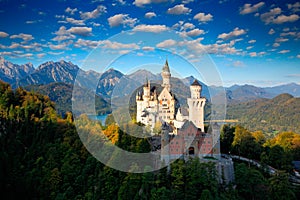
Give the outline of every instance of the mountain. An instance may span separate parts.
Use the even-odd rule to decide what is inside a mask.
[[[38,85],[39,84],[47,84],[55,82],[62,82],[66,83],[71,84],[73,83],[76,77],[79,67],[70,62],[66,62],[62,60],[58,62],[56,62],[50,61],[42,64],[32,73],[18,82],[18,86],[34,85],[34,84]]]
[[[18,81],[34,71],[33,65],[30,63],[22,65],[17,65],[5,60],[3,57],[0,57],[0,80],[2,80],[10,84],[16,83]]]
[[[300,133],[300,126],[299,122],[300,118],[300,98],[296,98],[289,94],[285,93],[277,96],[271,99],[258,99],[244,102],[234,103],[229,104],[227,108],[227,119],[238,119],[240,124],[252,131],[262,130],[268,133],[271,133],[275,131],[294,131]]]
[[[50,100],[54,102],[55,102],[55,106],[57,113],[63,116],[64,116],[67,111],[72,111],[72,100],[73,86],[72,84],[60,83],[49,83],[51,84],[41,85],[34,85],[26,86],[25,89],[29,91],[34,91],[41,94],[49,96]],[[95,97],[95,106],[96,112],[100,114],[109,113],[110,111],[110,105],[101,97],[97,95]],[[83,106],[87,103],[80,99],[78,99],[79,103]],[[78,92],[86,92],[86,90],[81,90],[79,89],[75,91]],[[76,94],[76,96],[83,96],[83,94]],[[92,98],[93,93],[91,93],[89,98]],[[79,114],[81,113],[77,113],[75,114]],[[91,110],[90,113],[92,112]]]
[[[267,91],[263,88],[257,87],[250,85],[246,85],[248,84],[240,86],[235,85],[226,89],[227,100],[230,102],[241,101],[241,102],[246,101],[263,98],[271,98],[277,95],[271,93]]]
[[[126,76],[128,77],[128,78],[141,84],[144,84],[146,81],[147,78],[149,80],[152,81],[162,80],[162,78],[160,74],[156,74],[156,75],[146,70],[142,69],[141,69],[139,70],[138,70]]]
[[[277,95],[280,94],[288,92],[290,94],[296,97],[300,97],[300,85],[299,85],[295,83],[291,83],[289,84],[281,85],[273,87],[268,87],[264,88],[267,92],[272,93]]]

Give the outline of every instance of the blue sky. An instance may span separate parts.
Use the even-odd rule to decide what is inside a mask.
[[[103,66],[109,65],[125,73],[131,72],[132,68],[145,64],[147,69],[151,70],[149,63],[156,65],[163,65],[167,56],[171,67],[182,76],[192,75],[199,77],[191,66],[198,63],[200,74],[202,65],[213,66],[218,70],[224,85],[243,84],[251,84],[259,86],[270,86],[293,82],[300,84],[300,2],[283,0],[257,1],[223,0],[169,0],[114,0],[110,1],[96,0],[87,1],[49,0],[40,1],[0,0],[0,55],[13,63],[22,64],[30,62],[36,67],[46,61],[52,60],[57,61],[62,59],[72,62],[85,69],[93,69],[97,71],[103,71]],[[202,59],[204,54],[206,58]]]

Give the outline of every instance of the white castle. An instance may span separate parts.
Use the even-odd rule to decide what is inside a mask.
[[[224,181],[228,183],[234,180],[234,176],[233,161],[230,159],[221,158],[220,149],[220,142],[219,138],[220,134],[220,126],[216,123],[212,125],[212,129],[211,133],[205,133],[204,126],[204,108],[206,100],[201,94],[202,87],[196,79],[190,86],[191,97],[187,99],[188,111],[181,107],[176,110],[176,99],[171,90],[170,80],[171,76],[168,61],[166,61],[161,73],[162,77],[162,91],[158,94],[155,86],[151,87],[149,81],[143,86],[143,90],[138,92],[136,96],[137,110],[136,117],[137,121],[149,126],[153,129],[158,121],[161,125],[160,144],[162,148],[160,154],[160,158],[166,163],[179,158],[188,159],[192,157],[198,157],[204,162],[215,162],[220,184]],[[206,159],[207,157],[213,157],[213,159]]]
[[[140,122],[153,128],[158,121],[162,122],[166,122],[173,125],[177,129],[181,128],[186,120],[193,122],[195,126],[204,132],[204,108],[206,100],[204,97],[201,97],[201,93],[202,87],[196,79],[190,86],[191,97],[187,99],[188,106],[189,112],[187,113],[183,108],[179,108],[175,114],[176,99],[174,95],[171,90],[170,78],[171,78],[170,68],[169,67],[167,59],[162,69],[161,76],[162,74],[162,90],[159,95],[154,85],[151,89],[150,82],[151,81],[147,81],[143,88],[143,92],[138,92],[136,96],[137,110],[137,122]]]

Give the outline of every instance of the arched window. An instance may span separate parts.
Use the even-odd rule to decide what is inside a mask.
[[[194,147],[189,147],[189,155],[194,155],[195,153]]]

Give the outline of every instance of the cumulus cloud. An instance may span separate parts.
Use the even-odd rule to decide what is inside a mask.
[[[257,53],[255,52],[251,52],[249,53],[250,57],[256,57],[257,55]]]
[[[269,34],[271,35],[275,33],[274,29],[271,28],[268,33]]]
[[[298,20],[299,18],[299,16],[295,14],[294,14],[287,16],[285,15],[281,15],[275,18],[274,19],[272,22],[272,23],[277,24],[281,24],[287,22],[294,22]]]
[[[293,4],[288,4],[287,7],[288,5],[288,9],[292,10],[294,12],[299,12],[300,10],[300,2],[297,2]]]
[[[284,54],[289,53],[291,51],[289,50],[282,50],[277,53]]]
[[[186,14],[190,13],[192,10],[184,6],[186,5],[182,4],[179,4],[181,5],[177,5],[173,7],[168,9],[167,12],[169,14],[177,15]]]
[[[31,34],[27,34],[22,33],[15,35],[11,35],[10,38],[13,39],[19,38],[25,41],[29,41],[34,39],[34,38]]]
[[[0,38],[4,38],[9,36],[10,35],[5,32],[1,31],[0,32]]]
[[[164,40],[164,41],[157,44],[156,47],[161,48],[171,47],[176,45],[177,42],[176,41],[172,39],[167,39],[169,40]]]
[[[66,28],[65,26],[61,26],[58,31],[57,30],[54,34],[57,36],[52,39],[54,41],[61,41],[66,40],[73,39],[76,37],[70,33]]]
[[[300,59],[300,55],[299,53],[296,57]]]
[[[86,40],[79,38],[74,44],[74,46],[79,48],[83,47],[92,48],[90,49],[97,47],[99,45],[99,41],[87,40]]]
[[[151,18],[156,17],[156,14],[153,12],[147,12],[145,15],[146,18]]]
[[[43,53],[40,53],[36,55],[38,58],[42,58],[47,54]]]
[[[148,51],[153,51],[154,49],[154,47],[146,46],[141,48],[143,49],[141,50]]]
[[[142,6],[150,4],[155,3],[160,3],[167,2],[170,0],[136,0],[132,3],[136,6],[139,7],[144,7]]]
[[[68,6],[65,10],[65,12],[70,14],[73,15],[79,10],[76,8],[73,9],[69,7]]]
[[[275,42],[280,43],[282,42],[286,42],[290,39],[286,38],[281,38],[283,37],[279,38],[276,38]]]
[[[108,22],[110,26],[111,27],[115,27],[120,26],[120,25],[133,27],[136,22],[137,22],[137,18],[130,18],[128,14],[117,14],[113,16],[108,18]]]
[[[210,21],[214,20],[213,19],[213,16],[211,14],[199,13],[195,15],[194,18],[195,19],[199,21],[200,22],[205,22],[203,23]]]
[[[58,23],[70,23],[71,24],[80,26],[85,25],[84,20],[77,20],[73,18],[67,17],[66,17],[64,21],[58,21]]]
[[[155,46],[162,48],[165,47],[184,48],[185,48],[190,51],[184,51],[183,54],[185,56],[189,56],[198,55],[203,53],[218,54],[237,54],[241,51],[234,48],[232,43],[220,44],[213,44],[205,45],[201,44],[201,41],[205,38],[198,38],[194,40],[191,40],[177,41],[170,39],[166,40],[159,43]],[[188,54],[184,54],[188,52]],[[192,53],[193,55],[190,54]]]
[[[90,36],[92,31],[92,28],[88,27],[70,27],[72,28],[68,29],[68,32],[75,35],[86,36]]]
[[[50,44],[49,47],[52,51],[53,50],[65,50],[69,48],[67,48],[68,44],[67,43],[64,43],[60,44],[56,44],[58,45]]]
[[[260,2],[258,3],[253,5],[253,6],[250,4],[243,4],[245,5],[241,8],[240,9],[240,14],[245,15],[245,14],[249,14],[255,12],[257,12],[261,7],[265,5],[265,3],[264,2]]]
[[[156,33],[163,32],[169,30],[169,28],[167,26],[163,25],[149,25],[141,24],[143,25],[138,25],[133,28],[133,31],[140,32],[149,32]]]
[[[231,39],[231,38],[240,36],[241,35],[246,34],[246,31],[243,29],[239,29],[238,27],[236,28],[231,32],[227,33],[223,33],[218,36],[218,38],[225,40]]]
[[[280,43],[275,42],[272,46],[275,47],[275,48],[280,46]]]
[[[255,43],[257,41],[255,40],[251,40],[247,42],[249,43],[252,44],[250,43]]]
[[[80,12],[80,17],[85,20],[91,19],[95,19],[96,18],[102,14],[107,12],[106,10],[107,8],[105,6],[99,5],[96,9],[90,12]]]
[[[268,12],[261,14],[260,19],[267,24],[272,23],[272,21],[276,18],[274,17],[280,14],[281,14],[282,10],[278,7],[276,8],[271,9],[269,12]]]
[[[193,37],[198,36],[205,33],[204,30],[203,30],[196,28],[197,29],[192,29],[192,30],[185,32],[187,31],[185,31],[178,33],[183,37],[188,37],[186,36]]]
[[[260,16],[261,20],[267,24],[273,23],[274,24],[280,24],[288,22],[294,22],[298,20],[300,18],[299,15],[295,14],[289,15],[285,15],[281,14],[282,10],[281,9],[277,7],[272,9],[268,12],[265,13]]]
[[[74,44],[75,47],[82,48],[93,48],[97,47],[105,49],[116,50],[123,50],[127,49],[131,50],[133,49],[137,49],[140,47],[136,44],[132,43],[121,43],[113,41],[108,40],[104,40],[96,41],[90,40],[78,39]],[[118,53],[120,53],[119,51]]]

